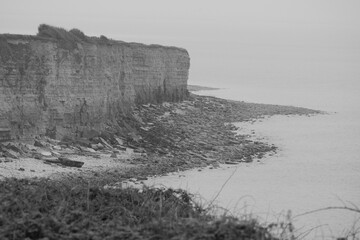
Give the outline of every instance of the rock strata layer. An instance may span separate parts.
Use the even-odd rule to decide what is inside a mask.
[[[126,115],[135,104],[158,103],[165,101],[180,101],[187,97],[187,83],[190,57],[185,49],[152,45],[147,45],[110,40],[104,37],[96,38],[83,36],[83,40],[68,40],[70,33],[65,31],[64,36],[56,37],[44,35],[34,36],[12,35],[6,34],[0,36],[0,141],[8,138],[17,139],[28,139],[40,134],[45,134],[51,137],[60,138],[70,133],[80,135],[86,130],[93,129],[100,130],[105,128],[108,122]]]

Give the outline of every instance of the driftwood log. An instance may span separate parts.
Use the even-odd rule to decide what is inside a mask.
[[[81,168],[84,164],[84,162],[72,160],[68,158],[64,157],[58,157],[58,159],[46,159],[45,162],[49,163],[53,163],[61,165],[70,167],[74,167]]]

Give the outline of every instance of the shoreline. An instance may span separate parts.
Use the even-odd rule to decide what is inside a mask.
[[[149,176],[161,175],[176,171],[179,171],[210,166],[216,169],[221,163],[232,164],[247,163],[252,162],[254,158],[261,158],[268,152],[276,151],[277,147],[272,144],[253,140],[246,136],[236,134],[237,127],[232,124],[236,122],[251,121],[267,116],[278,115],[308,115],[321,113],[320,111],[297,107],[251,103],[220,99],[215,97],[201,96],[192,94],[189,100],[177,103],[165,103],[158,105],[151,104],[143,105],[135,109],[131,118],[127,119],[116,127],[121,129],[122,134],[116,134],[114,128],[104,133],[95,132],[87,138],[73,139],[68,139],[60,141],[47,138],[35,139],[35,146],[21,143],[1,143],[0,154],[2,150],[4,157],[0,158],[0,179],[11,177],[19,178],[66,177],[70,175],[78,175],[85,178],[99,177],[104,179],[105,174],[119,179],[134,178],[143,179]],[[64,166],[58,160],[65,159],[82,162],[81,167]]]

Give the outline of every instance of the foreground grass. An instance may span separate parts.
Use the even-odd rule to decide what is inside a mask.
[[[164,189],[108,189],[98,186],[90,186],[88,182],[81,179],[77,182],[63,180],[59,181],[51,180],[25,180],[7,179],[0,182],[0,239],[111,239],[257,239],[272,239],[269,233],[255,221],[243,221],[235,218],[227,217],[216,218],[210,215],[203,209],[194,203],[191,195],[182,190]]]

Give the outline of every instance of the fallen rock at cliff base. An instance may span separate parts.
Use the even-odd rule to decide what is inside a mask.
[[[83,147],[79,147],[81,151],[86,152],[92,153],[96,153],[96,152],[93,148]]]
[[[110,149],[112,149],[112,147],[106,140],[101,137],[99,137],[99,139],[103,145],[104,146]]]
[[[46,147],[46,145],[43,141],[37,140],[34,141],[34,146],[39,147]]]
[[[95,150],[100,150],[104,149],[104,145],[100,144],[102,143],[98,143],[96,144],[91,144],[91,148]]]
[[[22,149],[22,145],[21,143],[17,143],[9,142],[6,146],[7,149],[10,149],[22,155],[23,153],[24,155],[24,151]]]
[[[254,142],[244,135],[235,135],[237,127],[228,123],[231,122],[242,121],[247,118],[256,117],[262,110],[247,115],[248,108],[254,104],[234,103],[220,99],[209,97],[200,97],[196,96],[191,101],[184,103],[170,103],[159,105],[150,105],[144,108],[140,106],[134,109],[135,114],[141,122],[133,118],[129,117],[126,122],[117,121],[114,126],[107,126],[106,131],[97,136],[86,138],[66,137],[61,141],[39,137],[35,139],[35,145],[43,147],[39,147],[18,145],[6,147],[4,144],[0,144],[0,158],[5,150],[19,149],[27,155],[47,163],[76,168],[81,168],[86,161],[86,170],[92,165],[87,162],[95,161],[101,169],[108,164],[112,166],[119,164],[131,164],[140,169],[144,169],[144,175],[161,174],[179,170],[185,170],[190,168],[210,166],[214,168],[219,167],[219,162],[229,164],[238,164],[242,162],[251,162],[253,158],[262,157],[265,153],[274,151],[277,147],[260,142]],[[265,105],[260,108],[272,113],[266,109],[270,107]],[[63,171],[61,167],[51,166],[59,171]],[[179,107],[183,111],[176,111]],[[45,154],[40,151],[51,152]],[[66,172],[71,170],[63,168]],[[275,106],[275,109],[283,107]],[[14,162],[18,161],[12,158]]]
[[[124,146],[124,141],[121,139],[117,137],[114,138],[118,144],[122,146],[123,144]]]
[[[52,156],[52,153],[48,151],[43,150],[38,150],[37,152],[42,156],[44,157],[48,157]]]
[[[20,155],[19,153],[14,151],[10,149],[7,149],[3,150],[3,156],[11,158],[17,159],[21,156]]]
[[[126,151],[126,147],[121,145],[114,145],[114,147],[122,151]]]

